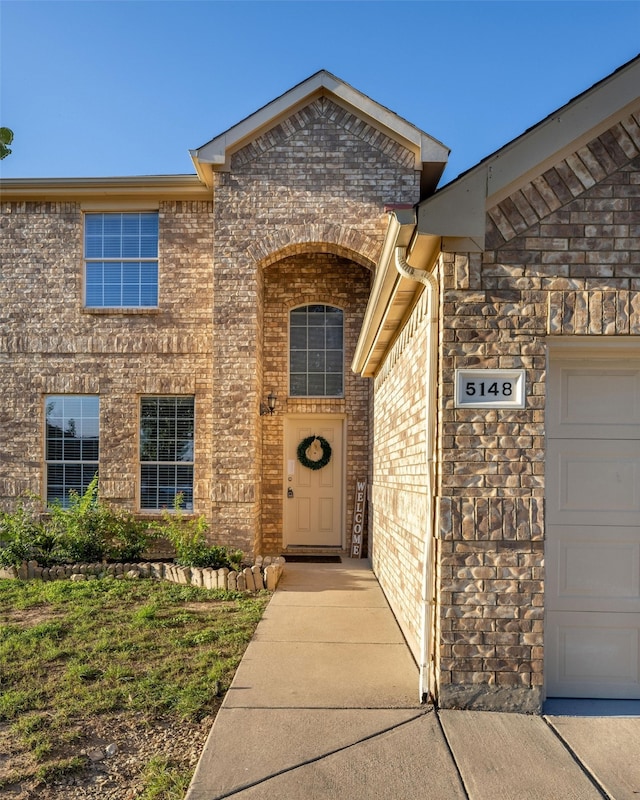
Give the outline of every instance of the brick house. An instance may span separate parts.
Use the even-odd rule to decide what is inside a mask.
[[[352,367],[374,381],[371,529],[373,564],[421,669],[423,692],[433,692],[441,705],[538,711],[545,696],[640,698],[640,192],[640,61],[638,57],[411,210],[397,210],[392,214]]]
[[[70,489],[81,490],[99,469],[101,497],[153,518],[182,491],[187,511],[208,517],[212,538],[254,552],[273,553],[299,546],[348,549],[355,483],[369,468],[371,382],[349,370],[369,294],[370,280],[385,233],[387,204],[412,204],[433,192],[447,162],[447,148],[328,73],[321,71],[192,153],[197,175],[133,178],[34,180],[9,179],[2,182],[2,231],[3,295],[0,364],[4,403],[1,418],[0,500],[8,502],[28,489],[50,500],[66,498]],[[321,435],[332,449],[330,463],[321,470],[298,469],[296,451],[301,439]],[[274,413],[268,413],[268,395],[277,397]]]
[[[538,711],[545,695],[640,697],[640,502],[634,478],[640,462],[640,201],[640,59],[636,59],[440,190],[435,190],[449,155],[445,146],[326,72],[318,73],[192,153],[197,176],[2,181],[2,314],[0,365],[4,404],[0,417],[0,500],[8,504],[27,489],[54,500],[83,487],[98,468],[102,497],[152,518],[181,491],[188,511],[208,517],[212,539],[264,554],[300,550],[349,552],[356,480],[368,480],[368,543],[372,564],[420,668],[420,692],[444,705]]]

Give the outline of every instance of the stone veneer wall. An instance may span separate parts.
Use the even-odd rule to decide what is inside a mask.
[[[44,398],[46,394],[83,393],[100,395],[100,469],[102,497],[132,510],[137,510],[139,482],[138,455],[139,397],[146,394],[194,394],[196,399],[196,453],[194,499],[195,511],[210,516],[212,428],[212,284],[211,261],[213,231],[211,202],[166,202],[160,204],[160,298],[158,310],[87,310],[83,308],[83,221],[79,202],[2,203],[0,253],[3,265],[0,341],[0,381],[3,399],[0,415],[0,500],[10,501],[27,490],[45,496],[44,455]]]
[[[438,576],[439,701],[441,705],[538,711],[543,697],[545,380],[547,334],[626,336],[640,333],[640,115],[631,116],[550,169],[488,212],[486,252],[481,255],[445,255],[442,266],[441,386],[440,435],[441,463],[441,507]],[[528,401],[523,411],[454,409],[454,369],[465,367],[525,368]]]
[[[369,293],[370,271],[342,257],[324,253],[308,253],[289,257],[265,269],[265,302],[263,340],[264,366],[264,393],[274,390],[279,399],[276,415],[262,417],[263,431],[262,553],[275,553],[282,549],[284,464],[284,414],[317,413],[338,413],[346,416],[346,517],[343,522],[346,531],[351,532],[349,523],[353,517],[354,489],[356,478],[367,477],[369,432],[368,413],[370,382],[353,373],[350,368]],[[343,398],[288,398],[289,312],[294,307],[312,303],[334,305],[344,310],[345,392]]]
[[[412,153],[325,97],[320,97],[231,155],[230,171],[217,173],[215,186],[214,325],[215,374],[214,405],[216,409],[213,513],[217,530],[233,529],[239,543],[253,541],[256,549],[265,552],[278,549],[281,533],[280,415],[286,410],[307,411],[338,409],[335,403],[287,401],[286,311],[274,303],[297,303],[344,295],[343,274],[333,288],[323,279],[318,290],[315,285],[325,267],[335,276],[337,268],[360,276],[351,286],[360,286],[350,305],[352,312],[363,307],[361,300],[366,283],[361,268],[375,265],[387,223],[385,204],[417,201],[420,177]],[[307,271],[308,285],[298,277],[290,286],[277,286],[277,274],[289,281],[292,256],[301,257]],[[272,420],[259,416],[259,406],[272,388],[277,389],[278,409]],[[354,419],[354,445],[349,452],[349,459],[359,458],[362,421]],[[344,400],[349,414],[361,405],[359,398]],[[269,291],[271,305],[263,307],[265,289]],[[348,315],[351,332],[358,323],[355,316]],[[262,462],[263,435],[268,461]],[[264,499],[265,514],[260,518],[260,500]],[[355,382],[348,377],[348,390],[355,390]],[[264,528],[264,545],[260,541],[261,524]],[[275,375],[276,365],[285,372]],[[261,332],[264,313],[265,337]]]

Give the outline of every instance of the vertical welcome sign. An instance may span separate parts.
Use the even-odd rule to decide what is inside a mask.
[[[361,558],[363,554],[363,539],[366,497],[366,490],[367,484],[365,480],[357,480],[356,484],[354,508],[352,532],[351,545],[351,558]]]

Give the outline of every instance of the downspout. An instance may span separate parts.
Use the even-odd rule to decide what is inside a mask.
[[[419,667],[419,699],[423,703],[432,692],[433,671],[431,663],[433,657],[429,650],[433,637],[432,630],[434,622],[432,612],[435,605],[432,544],[434,540],[435,524],[435,454],[437,378],[438,330],[437,304],[438,300],[438,282],[433,273],[408,266],[406,259],[406,247],[395,247],[395,266],[398,273],[403,277],[419,283],[424,286],[428,294],[428,351],[427,376],[428,384],[426,417],[427,493],[429,505],[429,512],[425,534],[423,554],[424,567],[421,591],[421,635]]]

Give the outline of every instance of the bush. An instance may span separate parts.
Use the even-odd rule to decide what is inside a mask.
[[[175,497],[173,511],[164,511],[162,517],[164,521],[156,526],[159,535],[167,538],[175,548],[176,554],[176,562],[182,566],[220,568],[239,569],[243,556],[242,551],[238,550],[233,551],[226,547],[208,544],[206,536],[208,525],[205,518],[201,516],[195,519],[187,519],[182,511],[183,497],[180,493]]]
[[[18,565],[24,561],[35,557],[39,550],[39,543],[44,536],[44,528],[41,518],[41,503],[39,498],[32,494],[19,498],[14,512],[6,512],[0,511],[0,565],[5,566]]]
[[[147,524],[137,520],[130,512],[113,508],[99,499],[97,475],[89,485],[83,495],[71,492],[69,505],[66,509],[57,502],[45,513],[41,499],[33,495],[20,500],[14,512],[0,512],[0,566],[19,565],[22,561],[34,559],[42,566],[51,566],[56,564],[100,561],[106,558],[129,561],[139,558],[145,549],[150,538],[147,532]]]
[[[97,475],[82,495],[71,492],[68,508],[56,503],[47,511],[39,497],[30,495],[20,499],[13,512],[0,512],[0,566],[18,565],[32,559],[44,567],[67,563],[94,562],[106,559],[117,561],[133,561],[140,557],[154,536],[168,538],[175,550],[177,563],[185,566],[239,569],[243,556],[242,551],[207,543],[208,526],[205,517],[187,518],[182,510],[183,498],[181,494],[176,495],[173,511],[163,511],[163,522],[152,525],[136,519],[132,513],[111,507],[99,499]]]
[[[70,491],[68,508],[56,503],[50,508],[50,521],[52,530],[56,539],[55,558],[60,563],[92,562],[101,560],[106,556],[107,546],[108,524],[111,513],[107,506],[98,500],[98,480],[96,474],[83,495]]]

